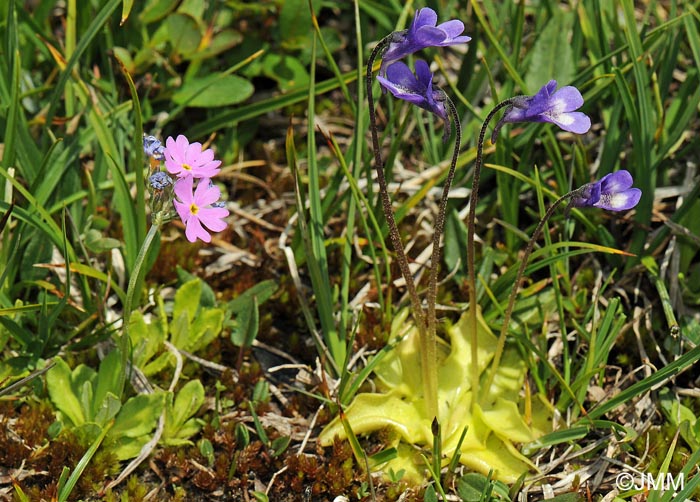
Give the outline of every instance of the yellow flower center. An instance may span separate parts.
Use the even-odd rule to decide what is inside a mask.
[[[193,170],[191,169],[193,168],[189,165],[185,163],[182,164],[182,169],[189,171]]]
[[[199,208],[195,203],[191,204],[189,209],[191,214],[195,215],[198,213],[199,209]]]

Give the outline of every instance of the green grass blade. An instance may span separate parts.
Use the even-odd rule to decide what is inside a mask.
[[[56,112],[56,108],[61,99],[65,85],[70,77],[74,67],[79,59],[102,29],[104,25],[122,0],[110,0],[104,4],[93,20],[86,32],[81,35],[80,40],[62,72],[53,89],[52,95],[46,115],[46,126],[47,130],[51,127],[52,121]]]

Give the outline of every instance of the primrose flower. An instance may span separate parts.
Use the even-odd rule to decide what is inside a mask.
[[[557,84],[556,80],[551,80],[541,88],[535,96],[526,96],[516,99],[507,110],[497,125],[492,136],[492,142],[495,142],[500,127],[505,123],[528,122],[548,122],[553,123],[566,131],[578,134],[584,134],[590,129],[591,123],[590,118],[583,113],[574,111],[583,105],[583,98],[579,90],[572,86],[566,86],[556,91]]]
[[[396,98],[404,100],[435,114],[444,120],[446,125],[445,136],[449,136],[450,128],[450,123],[445,105],[446,97],[443,91],[439,89],[433,89],[432,84],[433,75],[430,70],[428,64],[422,60],[416,60],[415,65],[416,71],[415,75],[405,63],[399,61],[392,64],[386,69],[386,77],[378,76],[378,80],[382,86],[390,91]]]
[[[637,205],[641,197],[642,191],[637,188],[632,188],[633,179],[630,173],[625,169],[609,174],[600,179],[599,181],[587,184],[576,190],[576,194],[571,199],[570,206],[577,207],[596,207],[613,211],[622,211],[631,209]]]
[[[212,184],[210,178],[201,178],[193,192],[194,178],[190,175],[176,181],[174,192],[178,199],[173,200],[177,212],[186,227],[185,232],[188,241],[195,242],[198,238],[205,242],[211,242],[211,236],[204,227],[213,232],[219,232],[226,228],[225,218],[229,215],[229,211],[223,207],[217,202],[220,197],[220,189]]]
[[[155,136],[149,135],[144,134],[143,139],[143,145],[144,153],[148,156],[158,161],[162,161],[164,158],[164,148],[160,140],[158,140]]]
[[[201,178],[210,178],[216,175],[219,171],[220,160],[214,160],[214,154],[213,150],[209,149],[202,151],[202,145],[198,141],[190,144],[188,139],[183,135],[178,135],[176,140],[169,136],[166,140],[166,146],[164,151],[166,170],[180,178],[188,177]]]
[[[449,46],[470,42],[471,38],[461,34],[465,28],[463,23],[458,20],[451,20],[436,26],[437,22],[437,13],[428,7],[417,10],[410,29],[392,33],[389,45],[382,57],[382,63],[379,74],[384,76],[390,64],[401,59],[406,56],[428,47]]]

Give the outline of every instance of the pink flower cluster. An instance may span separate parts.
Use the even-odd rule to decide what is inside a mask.
[[[173,201],[176,211],[185,225],[185,235],[190,242],[194,242],[199,239],[205,242],[211,242],[210,232],[220,232],[226,228],[225,218],[229,215],[229,211],[224,207],[224,203],[219,201],[221,194],[219,188],[212,183],[211,178],[218,174],[221,161],[214,159],[214,152],[210,149],[202,150],[202,145],[198,142],[190,143],[184,135],[178,135],[176,139],[168,137],[162,153],[167,171],[176,177],[174,192],[176,197]],[[150,152],[144,147],[147,154]]]

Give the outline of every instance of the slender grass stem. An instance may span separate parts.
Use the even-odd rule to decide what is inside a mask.
[[[472,407],[475,402],[479,386],[478,353],[477,320],[477,308],[475,269],[475,247],[474,243],[476,206],[478,202],[478,194],[481,170],[483,163],[483,151],[487,126],[499,110],[512,104],[517,98],[509,98],[499,103],[486,117],[479,134],[469,205],[469,212],[467,228],[467,258],[469,301],[469,329],[471,336],[471,369]]]
[[[368,61],[366,75],[366,82],[369,116],[376,170],[382,207],[389,231],[389,236],[396,255],[397,262],[405,281],[411,304],[413,317],[419,332],[424,396],[428,416],[431,418],[437,415],[437,375],[435,362],[431,363],[431,354],[434,361],[436,352],[434,332],[431,340],[426,327],[426,320],[409,265],[394,216],[384,172],[384,166],[380,149],[372,89],[373,85],[373,65],[376,58],[390,43],[392,34],[380,41],[373,50]]]
[[[549,219],[560,205],[578,193],[578,189],[566,194],[554,202],[547,210],[545,214],[539,222],[527,244],[524,254],[521,259],[513,287],[510,293],[507,306],[504,315],[503,324],[498,338],[496,350],[491,366],[486,384],[483,388],[483,396],[487,395],[495,377],[504,349],[506,337],[516,298],[519,292],[520,284],[536,242],[542,230]]]

